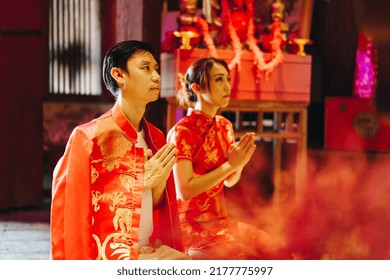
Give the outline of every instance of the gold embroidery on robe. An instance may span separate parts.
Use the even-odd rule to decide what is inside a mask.
[[[122,233],[111,233],[111,234],[107,236],[100,249],[99,247],[98,249],[100,254],[103,260],[107,260],[108,259],[106,255],[107,254],[107,250],[112,250],[112,252],[109,257],[111,257],[115,255],[120,255],[115,258],[118,260],[130,260],[130,249],[132,245],[133,247],[133,243],[131,240],[131,236],[130,234]],[[107,245],[109,245],[109,248],[107,248]]]
[[[97,235],[96,234],[92,234],[92,236],[96,243],[98,255],[97,254],[96,260],[98,260],[102,259],[102,255],[101,254],[102,250],[101,250],[102,248],[101,243]]]
[[[119,177],[121,184],[125,188],[127,192],[133,192],[136,180],[135,175],[133,176],[125,174],[121,174]]]
[[[114,216],[113,223],[115,230],[118,230],[119,227],[121,231],[123,233],[129,233],[131,232],[132,220],[132,212],[130,209],[124,208],[118,208],[116,211],[115,218]]]
[[[131,240],[132,218],[132,212],[131,208],[133,208],[133,201],[130,203],[126,202],[126,198],[122,192],[114,192],[110,194],[102,194],[97,191],[92,191],[92,199],[95,212],[97,212],[101,208],[98,201],[105,200],[110,200],[113,202],[109,207],[110,211],[115,211],[115,215],[112,222],[113,226],[116,231],[120,230],[120,232],[113,233],[107,236],[102,244],[101,243],[98,236],[92,235],[96,243],[98,254],[97,259],[107,259],[107,250],[112,251],[110,254],[110,258],[115,255],[117,255],[117,259],[130,259],[130,247],[134,244]],[[118,205],[123,205],[128,203],[129,208],[119,207]]]
[[[114,192],[110,194],[102,194],[101,192],[93,190],[92,193],[92,204],[94,207],[94,211],[97,212],[100,210],[99,200],[111,200],[112,204],[109,206],[109,210],[113,212],[119,204],[125,204],[126,200],[126,197],[125,197],[123,192]]]
[[[97,178],[99,177],[99,173],[98,173],[97,169],[92,166],[91,171],[91,182],[92,184],[96,182]]]
[[[114,168],[119,168],[122,159],[128,151],[130,151],[133,145],[123,134],[110,119],[103,119],[97,123],[96,132],[97,144],[99,147],[103,157],[103,167],[106,167],[110,173]],[[107,131],[112,131],[108,134]]]

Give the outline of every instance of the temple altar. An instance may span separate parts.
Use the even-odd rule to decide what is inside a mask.
[[[236,69],[231,72],[232,84],[232,98],[242,100],[266,101],[299,102],[309,103],[310,99],[311,73],[311,56],[308,55],[304,56],[289,54],[284,54],[284,59],[282,64],[277,66],[269,77],[265,77],[259,80],[256,79],[256,69],[253,63],[253,54],[250,52],[244,52],[242,56],[242,68],[239,73]],[[194,49],[189,50],[183,49],[178,49],[171,53],[161,53],[161,72],[162,76],[161,91],[161,98],[175,97],[180,85],[178,78],[179,73],[184,74],[187,68],[198,58],[208,56],[207,49]],[[216,50],[220,58],[228,62],[234,57],[234,52],[227,50]],[[265,60],[270,60],[271,58],[269,53],[264,53]]]

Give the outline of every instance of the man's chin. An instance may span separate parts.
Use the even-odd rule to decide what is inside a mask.
[[[155,95],[157,96],[153,96],[150,98],[150,102],[153,102],[159,99],[159,94]]]

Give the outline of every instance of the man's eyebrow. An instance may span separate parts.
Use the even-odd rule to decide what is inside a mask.
[[[147,60],[141,60],[141,63],[144,64],[151,64],[151,61]]]

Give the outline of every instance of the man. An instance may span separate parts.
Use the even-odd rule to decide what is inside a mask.
[[[184,259],[188,256],[181,253],[182,247],[177,216],[176,197],[171,169],[176,160],[177,150],[174,145],[166,144],[163,133],[143,118],[147,103],[157,100],[160,89],[160,78],[156,56],[151,45],[135,40],[118,43],[107,52],[103,64],[103,79],[106,86],[116,98],[113,108],[98,118],[75,128],[71,135],[64,154],[54,170],[53,179],[51,225],[52,259]]]

